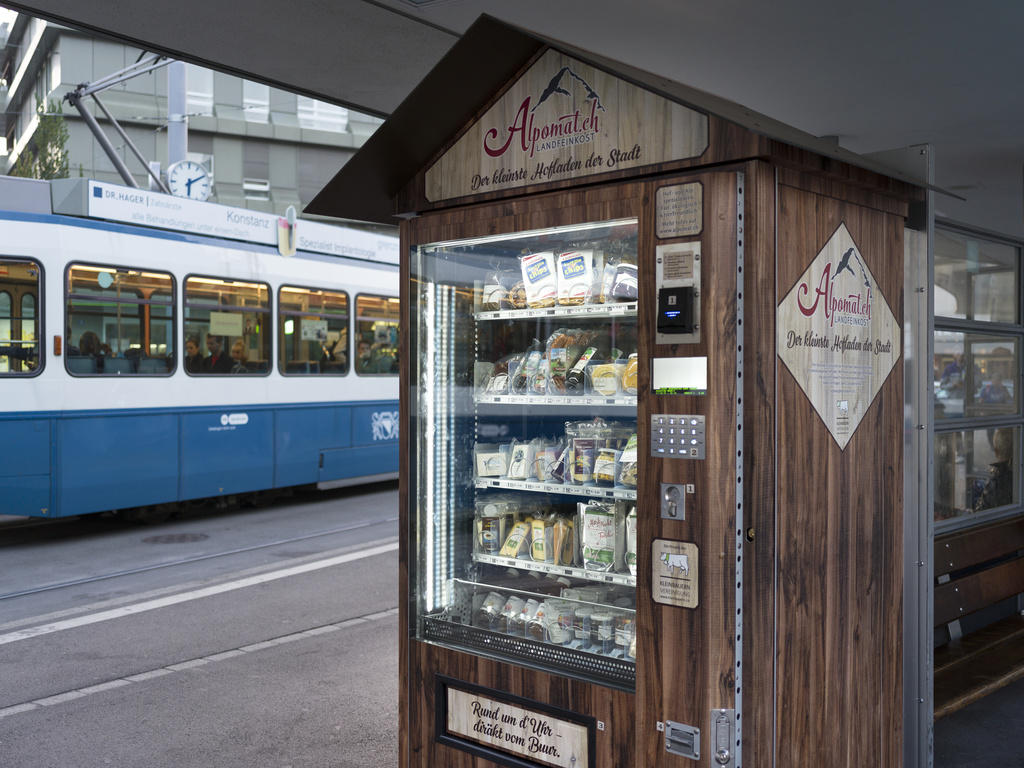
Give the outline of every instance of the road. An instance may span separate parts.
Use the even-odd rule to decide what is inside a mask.
[[[107,518],[36,522],[0,517],[0,766],[7,768],[176,767],[231,768],[323,766],[353,767],[395,765],[397,758],[397,494],[394,484],[322,493],[306,493],[265,509],[193,512],[159,526],[142,526]]]

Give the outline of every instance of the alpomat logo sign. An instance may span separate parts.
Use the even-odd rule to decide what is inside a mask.
[[[846,226],[842,222],[777,309],[777,354],[797,381],[841,449],[845,448],[901,353],[900,329],[892,312],[879,290],[863,256]]]
[[[490,191],[520,187],[699,156],[707,149],[708,116],[625,82],[609,74],[549,49],[484,113],[426,173],[426,195],[429,200],[442,200]]]

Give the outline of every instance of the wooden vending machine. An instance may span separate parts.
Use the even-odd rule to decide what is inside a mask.
[[[719,100],[482,17],[310,206],[313,212],[387,222],[402,218],[402,389],[400,757],[401,768],[508,765],[571,768],[899,765],[902,741],[902,239],[907,207],[920,193],[833,146],[820,154],[815,140]]]

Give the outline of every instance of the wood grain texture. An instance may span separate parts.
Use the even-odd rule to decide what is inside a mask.
[[[775,557],[776,553],[775,486],[776,465],[775,454],[775,230],[776,188],[775,169],[763,162],[751,162],[745,167],[744,255],[744,313],[745,317],[743,407],[744,514],[743,611],[743,707],[742,752],[745,766],[773,766],[775,725]]]
[[[840,450],[789,372],[778,363],[777,443],[778,447],[777,530],[778,552],[777,621],[776,766],[899,766],[902,747],[902,375],[890,374],[844,451]],[[845,222],[899,323],[902,327],[902,218],[788,186],[779,186],[777,296],[779,302],[841,222]]]
[[[639,357],[707,356],[709,388],[707,396],[652,396],[649,367],[641,365],[638,385],[640,392],[638,439],[647,459],[641,465],[638,502],[638,601],[637,765],[687,767],[713,764],[712,750],[703,745],[700,762],[667,753],[656,722],[673,719],[708,731],[711,708],[733,708],[735,700],[735,510],[739,493],[736,482],[736,302],[737,176],[733,171],[687,175],[650,185],[641,226],[640,318]],[[704,223],[702,236],[669,242],[700,240],[702,259],[701,341],[697,345],[653,345],[656,311],[654,212],[651,208],[658,184],[693,182],[703,183]],[[700,549],[699,608],[693,609],[659,605],[652,601],[651,541],[656,538],[692,542]],[[705,461],[650,458],[650,414],[703,414],[706,418],[707,449]],[[686,497],[685,521],[665,520],[659,516],[661,482],[693,484],[696,492]]]
[[[1024,548],[1024,517],[1018,517],[1007,521],[942,536],[935,537],[934,548],[935,565],[934,572],[937,577],[1013,553]]]

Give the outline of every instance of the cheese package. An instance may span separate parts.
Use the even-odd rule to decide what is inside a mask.
[[[629,394],[637,394],[638,356],[635,352],[628,357],[626,364],[625,369],[622,375],[621,384],[623,391]]]
[[[499,553],[502,557],[518,557],[528,548],[530,541],[530,524],[525,521],[520,521],[513,526],[512,530],[505,541]]]
[[[594,286],[593,251],[588,250],[562,252],[558,257],[557,272],[558,301],[559,305],[578,305],[586,303],[590,300]]]
[[[520,261],[525,293],[525,304],[532,308],[549,307],[554,305],[558,294],[558,283],[555,273],[555,259],[553,251],[535,253],[522,257]]]

